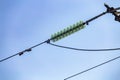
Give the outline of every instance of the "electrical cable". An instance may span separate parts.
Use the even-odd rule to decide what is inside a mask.
[[[92,67],[82,71],[78,73],[68,77],[63,80],[68,80],[69,79],[77,76],[87,72],[99,67],[106,64],[116,60],[120,58],[120,56],[118,56],[114,58],[102,63]]]
[[[0,62],[6,61],[7,60],[18,55],[20,56],[24,54],[25,52],[29,52],[34,48],[38,46],[48,42],[50,39],[47,40],[42,42],[36,45],[22,51],[17,53],[5,58],[0,60]]]
[[[52,45],[53,46],[63,48],[72,50],[81,51],[113,51],[120,50],[120,48],[116,48],[104,49],[80,49],[71,47],[63,46],[55,44],[49,42],[48,44]]]

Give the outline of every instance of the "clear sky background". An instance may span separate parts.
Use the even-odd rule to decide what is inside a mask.
[[[0,0],[0,56],[0,60],[6,57],[21,51],[32,46],[50,38],[51,34],[52,34],[64,28],[81,20],[85,21],[93,17],[106,10],[104,3],[108,4],[115,7],[120,7],[120,0]],[[108,60],[120,55],[120,51],[106,52],[88,52],[76,51],[58,48],[47,44],[42,45],[33,49],[32,52],[24,54],[22,57],[17,56],[4,62],[0,63],[0,80],[62,80],[67,77],[79,72]],[[55,43],[57,44],[74,47],[79,48],[86,48],[91,49],[120,47],[120,40],[119,36],[120,30],[120,23],[115,21],[114,22],[114,18],[111,14],[107,14],[103,16],[87,25],[86,28],[76,33]],[[70,79],[71,80],[120,80],[120,59],[95,69],[83,74]]]

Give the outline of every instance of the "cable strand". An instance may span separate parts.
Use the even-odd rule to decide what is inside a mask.
[[[18,55],[20,56],[24,54],[25,52],[29,52],[34,48],[45,43],[49,42],[51,40],[49,39],[47,40],[42,42],[36,45],[22,51],[18,53],[14,54],[10,56],[0,60],[0,62],[2,62],[7,60]]]
[[[118,56],[114,58],[102,63],[92,67],[78,73],[68,77],[63,80],[68,80],[69,79],[77,76],[87,72],[92,70],[96,68],[106,64],[116,60],[120,58],[120,56]]]
[[[56,47],[68,49],[72,50],[81,51],[113,51],[120,50],[120,48],[116,48],[104,49],[80,49],[71,47],[63,46],[51,43],[47,43],[49,44]]]

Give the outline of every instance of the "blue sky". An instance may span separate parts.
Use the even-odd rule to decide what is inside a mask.
[[[1,0],[0,3],[0,18],[1,16],[0,22],[1,26],[0,27],[0,38],[1,36],[0,43],[0,51],[1,51],[0,55],[0,59],[4,58],[10,55],[14,54],[41,42],[50,38],[51,34],[52,34],[60,30],[81,20],[84,21],[89,19],[93,17],[106,10],[104,6],[104,2],[112,6],[118,7],[120,2],[119,0],[113,1],[115,0],[99,0],[101,1],[95,0],[40,0]],[[4,62],[0,63],[0,80],[62,80],[67,77],[91,67],[117,56],[119,56],[119,51],[107,52],[86,52],[69,50],[58,48],[52,46],[47,44],[45,44],[33,49],[31,53],[27,53],[22,56],[21,57],[17,56]],[[79,48],[86,48],[91,49],[96,48],[94,49],[101,48],[109,48],[120,47],[120,37],[119,39],[120,26],[119,28],[120,23],[114,21],[114,17],[110,14],[107,14],[103,16],[87,25],[86,28],[76,33],[57,42],[55,43],[57,44],[74,47]],[[120,68],[119,70],[120,65],[119,60],[110,63],[83,74],[73,78],[70,79],[72,80],[119,80]]]

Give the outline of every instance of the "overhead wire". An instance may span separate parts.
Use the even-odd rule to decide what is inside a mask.
[[[50,42],[47,44],[49,44],[56,47],[68,49],[72,50],[81,51],[93,51],[91,52],[96,51],[115,51],[120,50],[120,48],[115,48],[103,49],[88,49],[76,48],[66,46],[58,45]]]
[[[116,60],[120,58],[120,56],[118,56],[114,58],[102,63],[92,67],[87,69],[75,74],[64,79],[65,80],[67,80],[77,76],[87,72],[99,67],[106,64]]]
[[[73,50],[80,51],[93,51],[91,52],[96,51],[115,51],[120,50],[120,48],[116,48],[104,49],[83,49],[70,47],[64,46],[59,45],[51,43],[49,38],[48,40],[47,40],[36,45],[22,51],[17,53],[5,58],[0,60],[0,62],[2,62],[9,59],[18,55],[20,56],[24,54],[25,52],[29,52],[34,48],[45,43],[46,43],[53,46],[57,47],[62,48]]]
[[[17,53],[5,58],[0,60],[0,62],[6,61],[7,60],[18,55],[20,56],[24,54],[25,52],[29,52],[33,50],[32,49],[45,43],[49,41],[50,39],[47,40],[42,42],[38,44],[26,49],[22,51]]]

